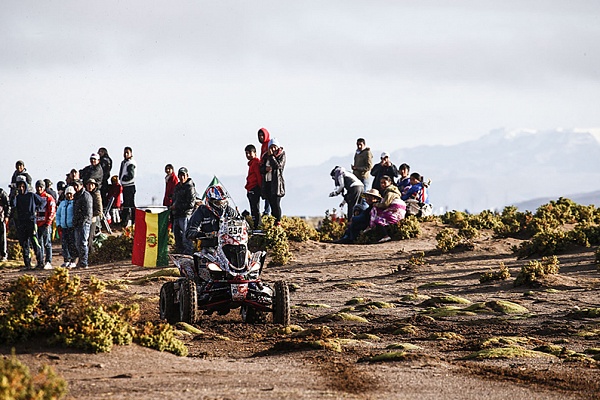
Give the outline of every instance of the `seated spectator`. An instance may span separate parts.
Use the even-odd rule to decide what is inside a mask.
[[[400,165],[399,170],[400,176],[397,183],[400,192],[403,194],[407,191],[410,186],[410,179],[409,175],[410,171],[410,167],[408,164],[404,163]]]
[[[373,189],[377,189],[382,194],[382,189],[380,186],[380,181],[383,176],[387,176],[393,179],[398,177],[398,170],[396,166],[392,163],[389,157],[389,153],[383,152],[381,155],[381,159],[380,163],[374,165],[370,173],[374,178],[372,186]]]
[[[348,203],[348,210],[347,217],[351,218],[355,205],[360,202],[364,190],[364,186],[360,179],[353,174],[348,172],[343,167],[337,166],[331,171],[330,174],[335,183],[335,190],[331,192],[329,196],[334,197],[342,193],[344,200],[339,206],[343,208],[344,203]]]
[[[418,173],[412,173],[410,176],[410,181],[411,185],[406,192],[402,195],[402,199],[406,201],[407,205],[407,215],[425,216],[432,215],[432,207],[429,200],[428,190],[429,183],[425,183],[423,177]]]
[[[354,208],[353,215],[343,236],[338,240],[333,243],[348,244],[354,243],[362,231],[368,228],[369,226],[371,215],[371,210],[374,204],[382,198],[376,189],[371,189],[363,194],[367,207],[365,208],[363,204],[357,204]]]
[[[383,176],[380,181],[380,185],[383,191],[381,200],[374,204],[371,214],[370,228],[379,232],[382,236],[378,243],[386,242],[391,240],[389,228],[389,225],[395,224],[399,221],[404,218],[406,211],[406,203],[401,199],[401,195],[397,187],[393,185],[392,178],[388,176]]]

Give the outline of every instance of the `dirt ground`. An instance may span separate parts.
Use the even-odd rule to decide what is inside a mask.
[[[596,361],[548,355],[543,356],[474,360],[464,360],[466,356],[480,349],[481,340],[497,337],[519,337],[521,346],[527,349],[553,344],[578,352],[600,347],[600,319],[573,318],[574,310],[600,306],[600,275],[594,263],[594,249],[586,249],[560,256],[560,274],[553,276],[538,288],[514,287],[514,278],[527,260],[518,260],[509,249],[519,240],[494,238],[488,233],[478,237],[474,251],[443,254],[436,250],[435,233],[442,228],[435,223],[424,223],[422,235],[417,239],[370,245],[344,245],[312,242],[292,244],[294,259],[289,265],[264,269],[263,278],[267,283],[285,279],[291,284],[292,324],[311,330],[326,348],[315,348],[289,334],[274,331],[275,325],[244,325],[237,311],[223,316],[203,316],[198,326],[205,334],[182,336],[189,349],[189,357],[180,357],[133,345],[113,348],[110,353],[88,354],[38,343],[16,345],[17,357],[32,368],[48,363],[69,382],[69,398],[80,399],[234,399],[243,398],[266,399],[441,399],[597,399],[600,392],[600,370]],[[473,303],[507,300],[525,307],[529,312],[517,314],[494,312],[430,317],[424,299],[448,294],[461,297]],[[141,285],[127,284],[111,288],[110,298],[140,303],[143,320],[159,321],[158,304],[160,287],[168,278],[161,278]],[[154,270],[125,263],[93,266],[86,270],[72,270],[84,279],[92,275],[108,281],[129,281],[146,276]],[[479,276],[490,269],[497,270],[502,261],[509,267],[512,278],[480,285]],[[398,361],[374,362],[369,357],[392,351],[387,347],[394,344],[412,345]],[[349,308],[348,301],[361,297],[367,302],[386,302],[389,308]],[[24,272],[11,269],[0,270],[1,287]],[[331,314],[341,312],[366,318],[362,322],[331,318]],[[2,353],[9,354],[11,349],[3,346]],[[326,344],[338,343],[337,351]],[[50,272],[32,272],[43,277]]]

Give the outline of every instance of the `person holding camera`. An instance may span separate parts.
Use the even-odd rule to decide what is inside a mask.
[[[383,176],[387,176],[391,178],[394,183],[399,174],[397,167],[391,162],[389,154],[390,153],[384,152],[381,155],[381,162],[373,166],[370,173],[374,178],[372,186],[373,189],[377,189],[380,193],[383,191],[381,187],[380,182]]]

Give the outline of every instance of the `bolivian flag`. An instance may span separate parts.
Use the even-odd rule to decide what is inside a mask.
[[[142,266],[168,266],[168,233],[169,211],[157,213],[146,212],[136,208],[135,225],[132,258],[132,264]]]

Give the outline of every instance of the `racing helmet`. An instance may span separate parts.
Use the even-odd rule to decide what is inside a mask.
[[[205,195],[207,202],[208,206],[214,210],[220,215],[227,206],[228,202],[227,197],[222,187],[217,185],[212,185],[207,188]]]

